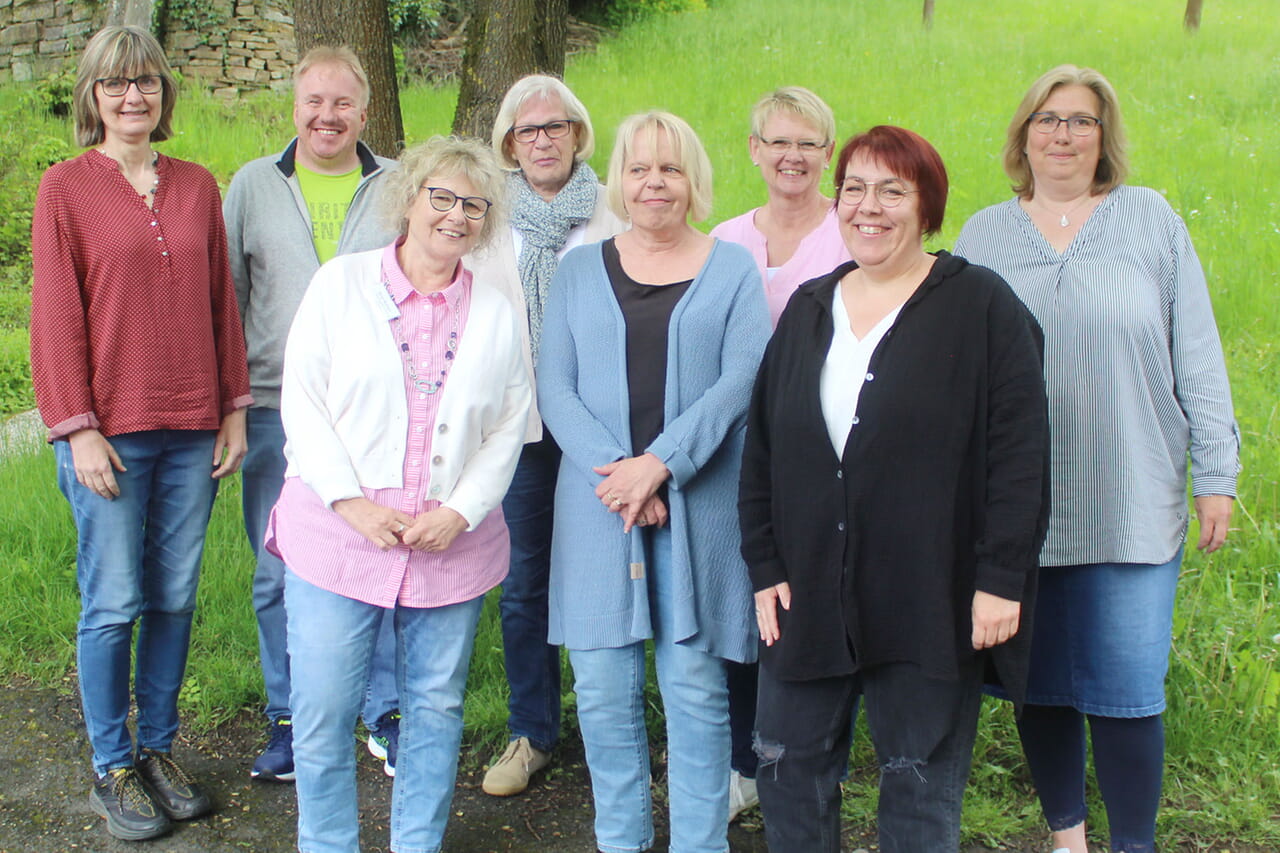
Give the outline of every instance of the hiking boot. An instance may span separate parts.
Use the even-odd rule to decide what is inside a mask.
[[[192,777],[173,760],[170,753],[144,748],[136,765],[137,772],[150,790],[155,801],[171,820],[189,820],[205,814],[211,810],[211,801]]]
[[[390,777],[395,777],[395,766],[398,749],[398,738],[401,715],[398,709],[383,714],[378,720],[370,731],[366,745],[371,755],[384,761],[384,773]]]
[[[292,723],[290,717],[285,716],[269,722],[269,737],[266,747],[254,762],[251,772],[251,778],[264,781],[281,782],[293,782],[296,776],[294,764],[292,744]]]
[[[550,761],[550,754],[533,747],[527,737],[520,737],[511,741],[503,754],[490,767],[483,778],[482,788],[485,793],[495,796],[510,796],[523,792],[528,786],[531,776],[548,765]]]
[[[89,797],[92,810],[107,821],[108,833],[121,840],[135,841],[155,838],[169,831],[171,824],[141,780],[134,767],[127,767],[113,770],[96,779]]]

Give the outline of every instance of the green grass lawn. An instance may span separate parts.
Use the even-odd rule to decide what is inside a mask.
[[[1280,148],[1273,129],[1280,112],[1280,21],[1274,0],[1209,0],[1199,36],[1181,32],[1181,0],[1117,3],[1112,0],[940,0],[933,30],[920,30],[918,0],[719,1],[710,10],[650,20],[626,31],[570,64],[567,80],[592,111],[600,144],[592,163],[602,173],[617,122],[629,113],[657,106],[683,115],[702,136],[716,169],[714,223],[765,200],[746,153],[748,108],[761,93],[784,83],[810,86],[833,105],[841,138],[875,123],[897,123],[919,131],[939,147],[951,176],[951,205],[936,247],[949,247],[969,214],[1010,195],[998,159],[1007,120],[1027,86],[1045,69],[1062,62],[1090,65],[1106,73],[1120,94],[1131,141],[1132,183],[1158,188],[1186,219],[1209,279],[1226,352],[1245,449],[1233,539],[1211,558],[1190,552],[1184,564],[1169,684],[1169,756],[1159,840],[1167,847],[1233,840],[1280,850],[1280,592],[1280,427],[1278,410],[1280,325]],[[73,533],[65,505],[54,485],[51,454],[19,453],[0,463],[0,668],[0,675],[24,674],[57,685],[72,662],[76,604]],[[220,495],[211,529],[186,699],[192,723],[206,727],[262,700],[250,599],[251,559],[239,526],[237,482]],[[243,161],[281,148],[292,134],[288,98],[261,94],[231,107],[190,92],[177,109],[178,134],[162,150],[206,164],[224,184]],[[1041,830],[1007,706],[991,701],[985,708],[964,824],[970,838],[995,842]],[[467,709],[472,742],[500,740],[505,717],[499,634],[492,602],[482,622]],[[19,107],[22,89],[0,87],[0,115],[22,116],[4,124],[9,150],[71,150],[68,126]],[[409,141],[448,130],[457,89],[412,88],[401,95]],[[21,274],[0,277],[0,358],[25,346]],[[874,817],[874,757],[860,736],[846,813],[855,822]],[[1103,812],[1091,793],[1098,826]]]

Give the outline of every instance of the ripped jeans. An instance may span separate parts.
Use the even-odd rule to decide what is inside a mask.
[[[809,681],[780,681],[763,664],[760,669],[756,748],[760,760],[757,781],[770,853],[840,853],[840,782],[851,744],[851,716],[861,695],[881,771],[878,822],[880,849],[884,853],[954,853],[958,849],[962,800],[969,772],[981,698],[981,665],[975,661],[953,682],[925,677],[915,664],[885,664],[855,675]]]

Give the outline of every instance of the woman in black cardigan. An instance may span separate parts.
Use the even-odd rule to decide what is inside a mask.
[[[984,676],[990,668],[1017,703],[1023,690],[1037,556],[1047,520],[1047,422],[1039,327],[998,275],[945,252],[925,253],[922,240],[940,229],[947,195],[946,171],[934,147],[911,131],[882,125],[853,138],[842,148],[836,169],[838,218],[853,261],[803,286],[789,302],[763,361],[749,416],[740,495],[743,553],[751,572],[762,642],[758,718],[759,788],[771,853],[839,853],[839,778],[850,746],[850,714],[861,695],[881,768],[879,835],[884,853],[955,850]]]

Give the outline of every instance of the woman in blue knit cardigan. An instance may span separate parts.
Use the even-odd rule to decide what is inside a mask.
[[[652,640],[668,728],[672,851],[718,853],[726,850],[730,741],[723,660],[754,661],[757,644],[749,580],[739,550],[736,503],[745,412],[770,325],[756,266],[745,249],[704,236],[688,223],[707,216],[712,173],[704,149],[685,121],[666,113],[647,113],[624,121],[611,159],[608,186],[609,204],[632,225],[618,237],[570,251],[557,271],[544,319],[538,374],[539,407],[563,454],[556,494],[550,605],[550,642],[568,646],[595,801],[597,846],[606,853],[645,850],[653,844],[643,698],[646,641]]]

